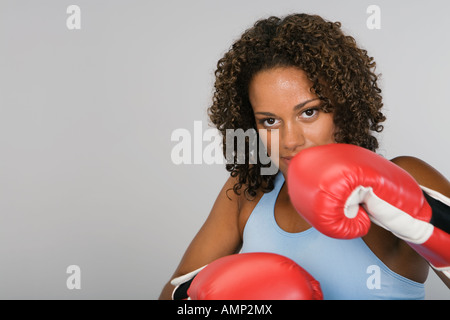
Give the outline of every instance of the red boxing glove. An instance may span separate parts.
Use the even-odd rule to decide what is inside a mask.
[[[201,270],[194,278],[188,290],[188,295],[191,300],[323,300],[323,295],[318,282],[310,274],[289,258],[277,254],[276,253],[245,253],[226,256],[214,261]]]
[[[406,171],[382,157],[366,149],[357,146],[344,144],[330,144],[301,150],[291,161],[288,171],[287,183],[291,202],[296,209],[311,225],[324,234],[334,238],[347,239],[365,236],[370,228],[371,221],[390,231],[400,238],[404,240],[437,269],[446,271],[450,266],[450,235],[430,223],[433,212],[417,182]]]

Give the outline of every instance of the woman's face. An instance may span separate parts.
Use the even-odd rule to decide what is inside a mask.
[[[279,67],[258,72],[253,78],[249,86],[249,97],[255,117],[256,125],[263,141],[267,141],[266,146],[272,161],[277,165],[285,177],[290,159],[302,150],[314,146],[334,143],[334,137],[335,127],[332,113],[324,113],[321,109],[322,102],[317,95],[311,92],[312,84],[304,71],[293,67]],[[279,158],[271,154],[271,150],[278,150]],[[278,139],[274,138],[277,132],[273,129],[278,129]],[[278,142],[278,147],[274,145]],[[267,129],[262,131],[258,129]]]

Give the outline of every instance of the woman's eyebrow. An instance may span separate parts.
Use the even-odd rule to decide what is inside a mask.
[[[294,107],[294,111],[296,111],[300,109],[306,105],[307,104],[313,101],[320,100],[320,98],[313,98],[315,99],[311,99],[303,102],[299,104]]]
[[[321,99],[319,98],[315,98],[303,102],[297,105],[293,108],[295,112],[296,111],[299,110],[307,104],[314,101],[319,100]],[[256,115],[272,116],[271,117],[275,116],[275,114],[268,112],[255,112],[255,116]]]
[[[273,117],[275,116],[275,114],[268,112],[256,112],[255,115],[261,115]]]

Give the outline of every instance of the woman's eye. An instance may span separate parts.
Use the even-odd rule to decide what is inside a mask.
[[[316,109],[308,109],[302,112],[302,117],[307,118],[311,118],[315,116],[317,114],[318,110]]]
[[[263,125],[267,127],[270,127],[276,124],[277,122],[277,120],[273,118],[269,118],[264,120],[263,121]]]

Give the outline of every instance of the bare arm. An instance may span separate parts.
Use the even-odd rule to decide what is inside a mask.
[[[179,265],[171,279],[186,274],[203,266],[221,257],[232,254],[237,253],[241,246],[242,242],[239,230],[239,197],[233,191],[227,192],[235,184],[235,178],[229,178],[220,192],[216,200],[208,218],[187,249]],[[170,299],[174,288],[169,281],[163,289],[159,299]]]
[[[450,197],[450,182],[440,173],[435,169],[425,162],[419,159],[412,157],[402,156],[391,160],[396,164],[401,167],[412,175],[418,183],[418,184],[436,191],[447,197]],[[443,274],[443,273],[433,269],[442,281],[450,288],[450,279]]]

